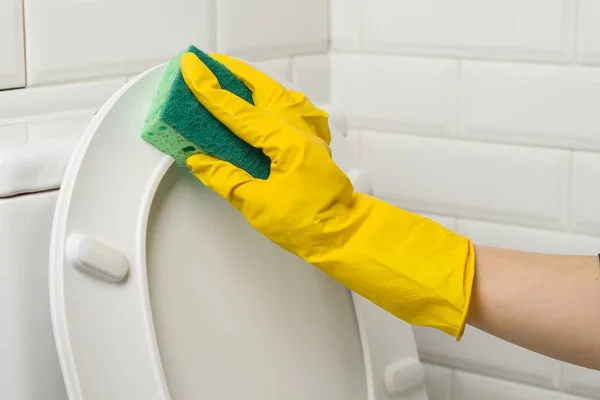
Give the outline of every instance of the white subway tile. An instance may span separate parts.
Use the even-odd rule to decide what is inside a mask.
[[[454,375],[455,379],[454,384],[454,398],[461,400],[585,400],[585,399],[562,393],[547,390],[536,387],[519,384],[468,373],[455,371]],[[521,360],[515,360],[516,363]]]
[[[333,54],[331,61],[332,65],[331,78],[331,98],[332,104],[341,108],[347,113],[349,124],[355,128],[378,129],[413,133],[450,134],[454,131],[456,118],[457,80],[457,61],[397,57],[390,56],[344,54]]]
[[[537,65],[483,62],[466,62],[462,63],[461,86],[462,134],[479,138],[490,138],[498,140],[585,149],[593,148],[600,149],[600,114],[595,106],[600,95],[600,69],[584,67]]]
[[[600,399],[600,371],[593,370],[584,368],[570,364],[563,364],[563,388],[567,391],[577,395],[586,396],[592,399],[596,400]]]
[[[315,105],[328,113],[328,121],[330,126],[337,130],[339,134],[343,137],[347,137],[349,133],[347,119],[344,113],[338,108],[330,104],[326,104],[318,102]]]
[[[578,42],[578,60],[582,62],[593,64],[600,64],[600,3],[596,0],[579,0],[579,14],[578,19],[579,23]]]
[[[370,0],[365,15],[365,47],[371,50],[401,52],[405,54],[436,54],[463,57],[484,57],[539,60],[564,60],[570,55],[572,31],[574,30],[574,2],[570,0],[456,0],[452,1],[430,0]]]
[[[363,160],[371,176],[375,195],[391,201],[401,207],[429,212],[531,225],[549,228],[564,228],[567,208],[568,154],[565,151],[463,141],[448,139],[420,137],[370,132],[363,132],[362,137]]]
[[[310,55],[293,57],[293,65],[292,69],[293,73],[293,82],[314,102],[330,103],[330,58],[328,53]]]
[[[428,400],[452,400],[452,370],[447,368],[431,364],[423,363],[425,382],[428,398]]]
[[[302,1],[286,0],[258,0],[248,1],[222,0],[217,2],[217,51],[255,60],[265,58],[283,57],[301,53],[326,51],[328,47],[328,30],[329,20],[328,3],[320,0],[306,0]]]
[[[598,185],[598,180],[600,176],[600,154],[588,153],[573,153],[573,180],[572,185],[571,214],[572,226],[574,231],[596,235],[600,235],[600,214],[599,210],[600,198],[600,185]]]
[[[346,137],[345,138],[350,147],[357,158],[359,162],[362,162],[361,153],[362,155],[361,148],[361,134],[359,131],[353,130],[349,130]]]
[[[96,110],[127,81],[125,77],[111,80],[87,82],[74,84],[46,86],[6,91],[0,91],[0,121],[4,120],[9,121],[29,119],[29,117],[50,114],[70,112],[77,110]]]
[[[113,76],[124,76],[143,71],[160,63],[167,61],[192,43],[206,51],[214,51],[214,13],[212,0],[168,0],[86,1],[43,0],[24,0],[26,65],[28,85],[39,85],[49,83],[103,78]]]
[[[0,90],[25,86],[26,82],[25,71],[25,65],[23,15],[23,5],[22,0],[5,0],[0,3],[0,47],[2,54],[0,58]]]
[[[330,37],[331,45],[333,50],[357,50],[360,46],[361,22],[362,11],[364,0],[330,0]]]
[[[277,75],[272,78],[283,78],[288,80],[292,80],[291,73],[291,58],[285,58],[269,59],[253,62],[257,67],[264,72],[270,75]]]
[[[528,228],[477,221],[458,219],[456,228],[458,232],[471,238],[475,243],[479,244],[525,251],[554,254],[577,255],[596,255],[600,250],[600,238],[573,234],[562,232]]]
[[[414,328],[415,334],[420,356],[423,361],[447,366],[521,382],[539,385],[552,388],[559,386],[559,378],[560,362],[512,344],[497,338],[475,328],[467,326],[463,338],[458,342],[452,337],[431,328],[419,327]]]

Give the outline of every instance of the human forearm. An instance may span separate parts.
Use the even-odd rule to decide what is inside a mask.
[[[480,246],[475,246],[476,257],[475,280],[468,320],[469,324],[500,338],[545,355],[571,363],[594,369],[600,369],[600,270],[598,258],[594,256],[566,256],[531,253]]]

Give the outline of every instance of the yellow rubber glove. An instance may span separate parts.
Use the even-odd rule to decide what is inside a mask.
[[[218,55],[220,60],[253,91],[254,106],[221,88],[215,76],[193,53],[185,53],[181,59],[182,74],[186,83],[201,104],[226,126],[248,143],[263,150],[272,161],[270,177],[266,180],[256,179],[231,164],[206,155],[193,155],[187,161],[188,167],[199,180],[225,198],[242,213],[252,226],[277,244],[319,268],[335,280],[410,324],[437,328],[459,339],[463,333],[473,282],[475,259],[472,241],[428,219],[402,210],[374,197],[355,192],[351,182],[332,160],[329,149],[329,130],[322,118],[326,114],[312,105],[303,95],[288,91],[266,75],[239,61]]]
[[[252,92],[255,106],[265,111],[276,115],[298,129],[319,137],[329,144],[331,140],[328,122],[328,113],[314,106],[304,93],[287,89],[260,71],[235,58],[223,54],[209,53],[211,57],[223,64],[239,79],[243,81]]]

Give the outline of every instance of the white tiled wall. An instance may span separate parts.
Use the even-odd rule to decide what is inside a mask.
[[[376,194],[404,208],[423,213],[481,243],[532,251],[587,254],[600,253],[600,112],[600,2],[593,0],[331,0],[330,98],[333,104],[348,112],[352,139],[372,174]],[[422,359],[426,362],[426,380],[431,400],[551,400],[600,399],[600,373],[556,361],[468,328],[461,343],[430,329],[418,328],[414,330]]]
[[[0,130],[4,132],[20,130],[26,136],[52,125],[54,133],[62,130],[71,132],[72,119],[88,118],[127,80],[150,67],[165,61],[192,43],[204,51],[219,51],[249,59],[279,76],[302,83],[312,95],[326,100],[329,94],[328,63],[329,13],[328,3],[323,1],[263,0],[250,2],[239,0],[130,0],[126,1],[0,0]],[[0,134],[0,164],[6,163],[6,154],[24,150],[25,140],[22,149],[2,147],[3,143],[17,140],[7,134]],[[51,125],[32,125],[32,121],[51,121]]]
[[[395,204],[427,215],[481,243],[544,252],[597,254],[600,250],[600,192],[597,182],[600,172],[600,115],[597,105],[600,94],[600,3],[596,0],[243,0],[143,0],[117,1],[4,0],[0,2],[0,90],[0,131],[0,164],[5,151],[26,155],[29,138],[44,135],[76,135],[85,121],[125,81],[146,68],[163,61],[189,44],[250,59],[298,83],[314,100],[331,102],[349,113],[350,140],[372,171],[376,193]],[[458,343],[436,331],[415,328],[431,400],[555,400],[600,399],[600,374],[552,360],[491,337],[475,329],[467,329],[464,340]]]
[[[28,0],[4,0],[0,5],[0,91],[0,120],[3,125],[19,120],[27,120],[42,114],[52,115],[87,108],[96,109],[127,79],[149,67],[165,61],[191,43],[206,51],[218,51],[241,56],[257,62],[284,77],[291,79],[292,57],[297,56],[298,61],[320,54],[327,61],[328,36],[327,3],[315,2],[309,8],[301,7],[293,0],[280,1],[262,0],[262,9],[297,7],[304,10],[304,14],[295,13],[295,26],[254,9],[240,14],[247,1],[219,1],[217,6],[213,0],[137,1],[76,2]],[[302,27],[306,25],[315,27],[307,37]],[[302,75],[300,70],[294,77],[301,80]]]

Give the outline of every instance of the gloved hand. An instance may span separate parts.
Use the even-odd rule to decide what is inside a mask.
[[[463,332],[470,299],[475,265],[474,249],[471,241],[426,218],[404,211],[372,196],[355,192],[351,182],[332,160],[329,149],[330,134],[326,123],[327,114],[313,106],[303,94],[287,90],[269,77],[240,61],[227,57],[210,54],[223,63],[251,89],[255,102],[254,106],[221,88],[215,76],[193,53],[185,53],[181,59],[181,68],[185,82],[201,104],[226,126],[248,143],[263,150],[272,161],[270,177],[266,180],[256,179],[229,163],[201,154],[191,156],[187,161],[188,167],[199,180],[225,198],[242,213],[252,226],[277,244],[319,268],[335,280],[410,324],[437,328],[459,339]]]
[[[209,53],[211,57],[224,65],[252,91],[255,106],[266,112],[273,114],[291,124],[298,129],[305,132],[319,137],[329,145],[331,140],[328,122],[328,114],[324,111],[315,107],[304,93],[287,89],[262,72],[235,58],[223,54]]]

